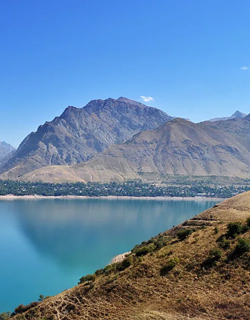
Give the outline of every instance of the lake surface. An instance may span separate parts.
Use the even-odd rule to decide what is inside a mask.
[[[110,262],[115,255],[131,250],[135,245],[160,233],[213,206],[217,201],[206,201],[196,200],[192,201],[156,200],[138,200],[72,199],[68,200],[60,199],[39,199],[35,200],[24,200],[0,201],[0,252],[1,256],[0,271],[0,312],[12,311],[20,304],[27,304],[33,301],[37,301],[40,294],[45,296],[54,295],[77,284],[80,277],[89,273],[93,273],[96,269],[102,268]]]

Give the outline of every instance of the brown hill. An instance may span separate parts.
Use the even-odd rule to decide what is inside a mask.
[[[137,102],[122,97],[118,99],[96,100],[91,101],[83,108],[68,107],[60,117],[56,117],[53,121],[47,122],[29,135],[24,140],[16,151],[7,160],[0,168],[1,173],[5,172],[4,177],[8,179],[15,179],[24,174],[48,165],[70,165],[85,161],[102,151],[111,145],[121,143],[141,131],[155,128],[173,118],[165,113],[155,108],[149,107]]]
[[[209,319],[228,319],[249,320],[250,310],[250,191],[225,201],[197,216],[170,230],[135,247],[130,255],[122,262],[110,265],[101,270],[96,271],[95,275],[84,276],[81,280],[79,285],[56,296],[46,298],[43,302],[17,307],[15,319],[77,319],[136,319],[140,320],[151,319],[181,319],[185,320],[190,319],[202,320]]]
[[[61,166],[47,167],[32,172],[22,177],[22,179],[32,181],[58,182],[69,181],[86,181],[99,182],[120,181],[138,179],[145,181],[163,181],[168,175],[175,176],[225,176],[245,178],[250,178],[250,121],[241,119],[237,119],[217,122],[206,122],[198,124],[182,119],[174,119],[153,130],[145,131],[138,133],[134,137],[123,144],[111,147],[85,163],[81,163],[70,167]]]

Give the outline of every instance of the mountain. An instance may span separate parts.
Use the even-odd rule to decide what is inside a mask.
[[[206,320],[223,319],[248,320],[250,312],[250,201],[250,191],[227,200],[200,214],[178,226],[134,247],[129,255],[123,261],[109,265],[98,270],[92,275],[84,275],[80,280],[80,284],[53,297],[47,297],[41,302],[34,302],[26,306],[21,305],[16,308],[12,320],[61,319],[73,320],[83,319],[90,320],[95,319],[144,320],[148,319],[155,320]]]
[[[96,182],[123,181],[128,180],[141,179],[148,182],[164,181],[169,175],[174,176],[225,176],[245,178],[250,178],[250,121],[243,119],[235,119],[218,122],[205,122],[197,124],[191,122],[180,118],[175,119],[166,123],[155,129],[140,132],[122,144],[110,147],[87,162],[74,165],[70,167],[60,166],[51,166],[40,169],[23,176],[22,179],[32,181],[59,182],[69,181]]]
[[[224,121],[230,119],[241,119],[245,117],[247,115],[237,110],[236,112],[229,117],[215,118],[209,120],[207,120],[211,122],[220,121]]]
[[[10,153],[15,150],[15,148],[9,144],[3,141],[4,142],[0,142],[0,159],[4,158],[4,157]]]
[[[90,102],[83,108],[68,107],[60,117],[56,117],[53,121],[47,122],[39,127],[36,131],[27,136],[10,158],[5,164],[0,167],[0,172],[9,172],[4,175],[9,178],[16,178],[26,173],[48,165],[70,165],[85,161],[91,158],[111,145],[121,143],[141,131],[155,128],[173,118],[156,108],[146,106],[138,102],[122,97],[116,100],[110,98],[106,100],[94,100]]]

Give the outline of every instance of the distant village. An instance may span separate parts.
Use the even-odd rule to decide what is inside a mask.
[[[7,181],[2,180],[0,183],[0,196],[9,195],[23,196],[28,195],[57,196],[85,196],[92,197],[115,196],[144,197],[193,197],[199,198],[203,197],[222,198],[228,198],[243,192],[250,190],[250,185],[235,185],[229,186],[215,185],[211,186],[198,182],[188,185],[160,185],[162,186],[145,183],[138,181],[130,181],[122,183],[123,184],[114,182],[101,184],[99,183],[73,183],[53,184],[38,182],[25,182],[6,180]]]

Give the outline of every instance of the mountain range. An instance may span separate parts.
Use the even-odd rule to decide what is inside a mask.
[[[140,180],[148,182],[162,182],[169,176],[215,176],[250,178],[250,115],[246,116],[237,111],[226,120],[212,121],[207,121],[200,123],[194,123],[184,119],[172,117],[158,109],[146,106],[138,102],[122,97],[118,99],[94,100],[90,102],[83,108],[68,107],[61,116],[39,127],[37,131],[27,136],[16,151],[10,154],[6,162],[0,165],[1,179],[19,179],[27,181],[60,182],[102,182],[134,180]]]

